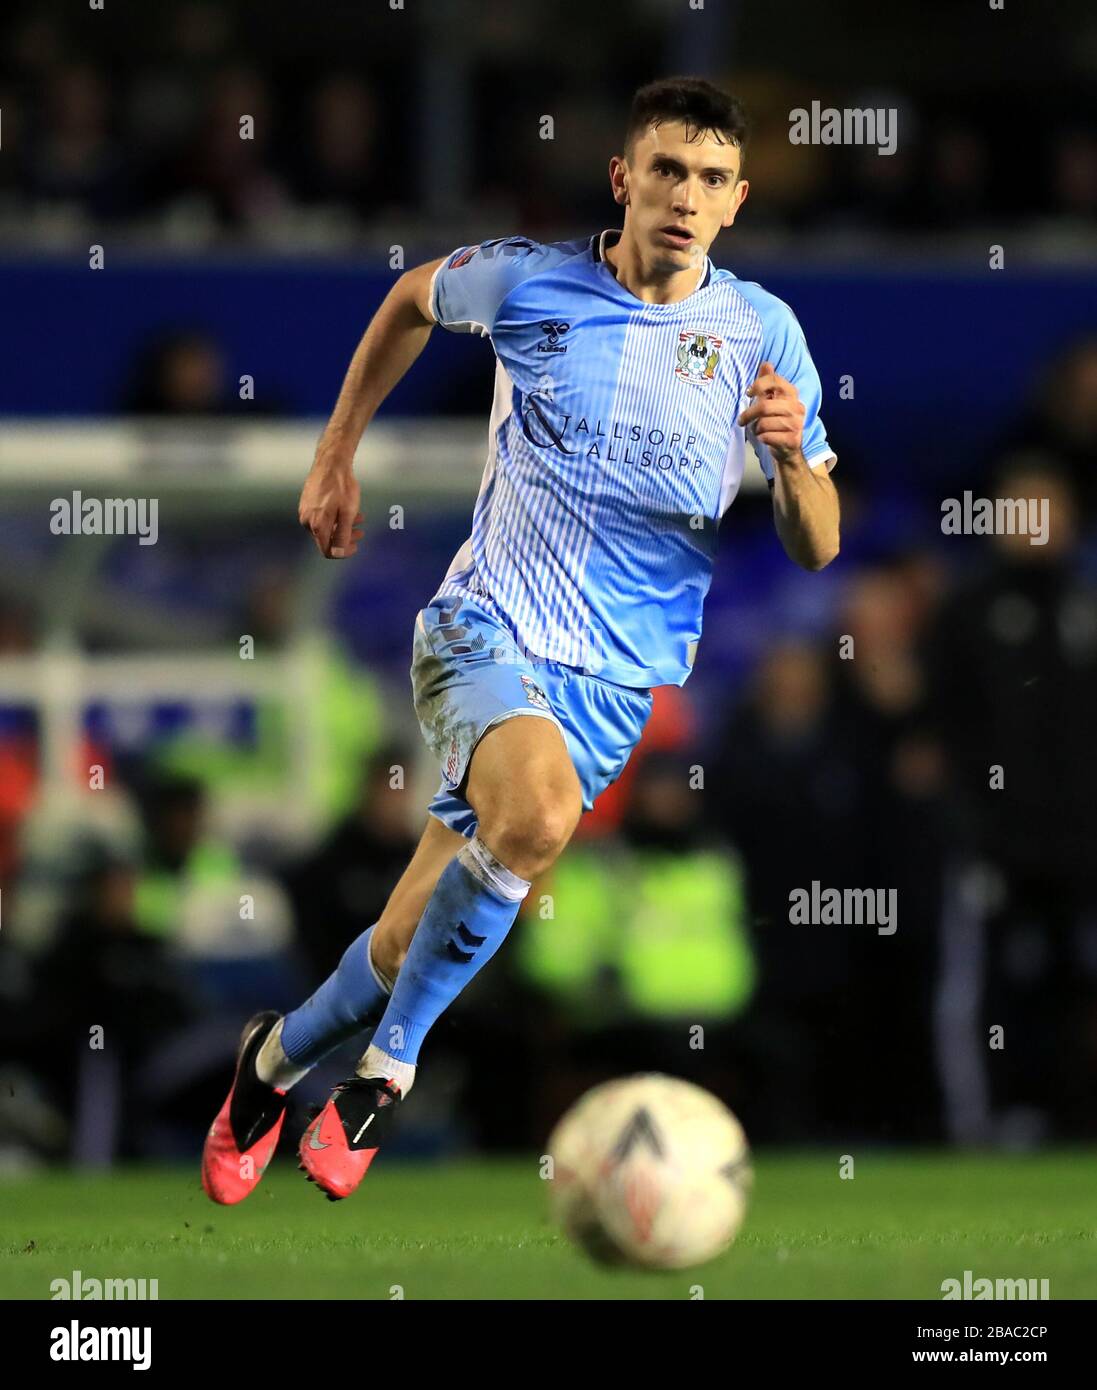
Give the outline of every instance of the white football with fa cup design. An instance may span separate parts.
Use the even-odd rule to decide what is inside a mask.
[[[745,1215],[752,1179],[749,1148],[741,1125],[733,1113],[711,1093],[690,1082],[655,1073],[614,1080],[590,1090],[558,1121],[546,1148],[553,1161],[550,1191],[553,1219],[570,1238],[597,1261],[661,1269],[689,1268],[714,1258],[733,1242]]]

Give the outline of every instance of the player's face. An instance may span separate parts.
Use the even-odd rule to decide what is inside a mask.
[[[631,236],[653,264],[680,271],[702,260],[721,228],[730,226],[749,189],[748,181],[739,179],[741,156],[739,149],[711,130],[698,134],[681,122],[665,122],[651,128],[635,142],[631,161],[614,158],[610,167],[615,199],[624,205]]]

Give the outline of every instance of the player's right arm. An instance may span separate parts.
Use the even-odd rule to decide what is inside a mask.
[[[338,559],[354,554],[362,532],[355,529],[362,518],[359,508],[360,490],[352,465],[358,443],[377,409],[423,351],[435,321],[429,298],[434,271],[448,258],[444,257],[406,271],[394,285],[372,319],[353,356],[329,422],[323,432],[299,501],[299,521],[310,531],[322,555]]]
[[[404,272],[379,308],[354,355],[330,421],[319,442],[313,467],[302,493],[298,515],[325,556],[338,558],[355,553],[360,490],[353,474],[353,455],[362,434],[378,407],[423,350],[435,322],[453,332],[491,335],[501,305],[513,288],[542,265],[546,248],[522,236],[496,238],[456,250],[448,256]]]

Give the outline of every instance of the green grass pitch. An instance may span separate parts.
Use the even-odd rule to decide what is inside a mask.
[[[550,1227],[536,1159],[435,1164],[379,1162],[353,1199],[329,1204],[290,1163],[273,1164],[257,1192],[238,1208],[217,1208],[200,1191],[197,1169],[139,1167],[88,1177],[61,1171],[0,1181],[0,1299],[48,1299],[55,1278],[157,1278],[160,1300],[210,1298],[391,1299],[401,1290],[407,1299],[690,1299],[700,1284],[705,1299],[938,1299],[945,1278],[1048,1278],[1051,1299],[1097,1298],[1097,1154],[1085,1149],[1029,1156],[960,1155],[867,1150],[855,1155],[855,1178],[841,1180],[837,1152],[756,1153],[754,1198],[739,1240],[724,1257],[698,1270],[671,1273],[613,1272],[592,1266]]]

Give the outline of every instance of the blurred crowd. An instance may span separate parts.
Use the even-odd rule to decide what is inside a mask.
[[[0,18],[0,81],[4,158],[0,163],[0,238],[13,245],[50,245],[109,231],[182,247],[245,240],[295,250],[373,244],[427,233],[443,241],[448,217],[517,228],[546,238],[604,224],[609,206],[605,165],[619,146],[628,99],[636,86],[678,62],[737,92],[753,118],[748,173],[754,185],[742,235],[771,241],[799,233],[847,244],[869,234],[948,235],[986,227],[996,241],[1017,230],[1084,250],[1097,213],[1097,128],[1069,22],[1044,28],[1027,64],[1007,67],[994,30],[951,7],[938,40],[932,5],[921,29],[882,49],[870,23],[842,26],[841,57],[814,39],[811,6],[797,5],[785,17],[786,70],[778,73],[759,33],[727,5],[699,20],[690,8],[636,0],[623,43],[619,13],[567,3],[552,19],[538,6],[478,5],[476,26],[462,22],[461,6],[441,3],[423,13],[335,4],[306,15],[295,6],[278,15],[247,0],[186,0],[160,9],[116,0],[103,13],[75,15],[71,6],[45,1]],[[816,102],[830,107],[895,109],[899,147],[888,157],[866,147],[789,144],[790,112]],[[849,72],[876,73],[875,85],[848,80]],[[554,119],[553,139],[541,139],[543,117]]]

